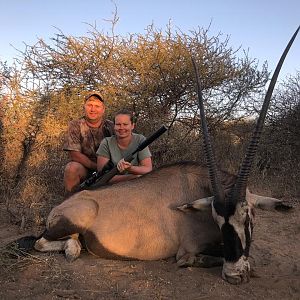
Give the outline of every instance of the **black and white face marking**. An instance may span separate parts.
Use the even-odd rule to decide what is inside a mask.
[[[238,202],[235,207],[233,205],[228,211],[228,206],[226,209],[219,203],[212,202],[212,214],[222,233],[224,248],[224,262],[222,275],[224,279],[232,283],[237,284],[249,280],[249,276],[250,266],[248,260],[249,253],[253,228],[253,217],[252,208],[245,202]]]

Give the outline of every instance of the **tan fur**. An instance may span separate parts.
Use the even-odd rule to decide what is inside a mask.
[[[196,253],[204,249],[206,245],[220,240],[220,233],[209,211],[199,213],[197,218],[178,211],[176,207],[203,197],[211,196],[209,185],[209,177],[206,168],[194,163],[184,163],[163,168],[135,180],[114,185],[96,190],[84,191],[74,195],[52,210],[47,221],[47,227],[50,232],[58,226],[63,217],[74,225],[86,241],[87,247],[91,253],[102,257],[102,249],[97,249],[97,243],[109,252],[120,256],[146,260],[152,260],[174,256],[182,245],[185,252]]]

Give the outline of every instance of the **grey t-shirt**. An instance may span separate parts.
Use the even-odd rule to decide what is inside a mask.
[[[139,145],[146,139],[143,135],[134,133],[132,133],[132,140],[127,149],[120,149],[117,143],[116,136],[107,137],[103,139],[96,153],[97,156],[102,156],[106,157],[112,161],[116,165],[121,159],[133,153]],[[134,155],[134,159],[131,162],[132,165],[138,166],[140,161],[148,157],[152,157],[150,151],[148,147],[147,147]]]

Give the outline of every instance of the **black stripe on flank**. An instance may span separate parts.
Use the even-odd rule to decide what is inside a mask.
[[[52,226],[46,230],[45,231],[43,235],[44,238],[50,241],[53,241],[61,239],[73,234],[77,233],[81,233],[85,230],[84,229],[74,224],[69,220],[63,216],[61,216],[59,220]]]
[[[223,238],[224,246],[224,257],[226,261],[235,262],[242,256],[244,251],[242,246],[241,241],[233,226],[227,222],[225,222],[222,227],[221,230]]]
[[[110,251],[101,244],[93,232],[92,232],[88,230],[83,234],[84,241],[87,248],[89,252],[96,256],[107,259],[129,260],[136,260],[138,259],[124,256],[114,253]]]

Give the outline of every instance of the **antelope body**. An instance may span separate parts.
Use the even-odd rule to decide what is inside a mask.
[[[47,231],[44,235],[45,239],[54,240],[76,233],[82,235],[85,245],[90,252],[100,257],[113,258],[119,257],[146,260],[154,260],[177,255],[177,260],[188,254],[194,256],[211,244],[221,242],[221,235],[217,225],[214,221],[209,206],[201,212],[185,213],[177,208],[182,205],[201,198],[211,196],[207,169],[202,167],[198,164],[188,162],[168,166],[159,169],[138,179],[95,190],[83,191],[74,195],[52,210],[47,221]]]

